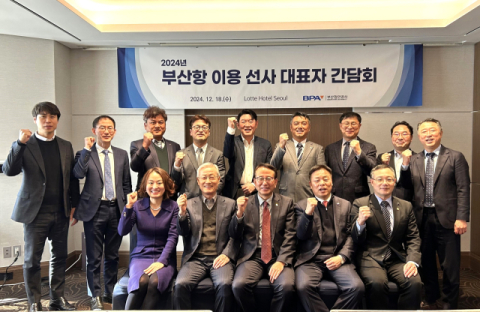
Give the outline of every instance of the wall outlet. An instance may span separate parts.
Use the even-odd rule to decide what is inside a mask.
[[[13,246],[13,256],[16,257],[17,255],[17,251],[18,253],[19,258],[21,255],[21,245],[17,245],[19,246]]]
[[[12,256],[12,248],[10,247],[3,247],[3,258],[11,258]]]

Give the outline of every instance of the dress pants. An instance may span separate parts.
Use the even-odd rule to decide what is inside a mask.
[[[326,276],[336,283],[341,292],[332,309],[358,309],[363,298],[365,290],[364,285],[357,273],[353,264],[344,264],[337,269],[332,271],[327,268],[323,260],[313,260],[300,266],[295,269],[295,282],[298,296],[304,308],[308,312],[315,311],[326,312],[330,311],[320,296],[320,282]]]
[[[199,282],[210,274],[215,290],[215,304],[214,311],[219,312],[228,312],[233,311],[233,302],[232,283],[234,275],[234,267],[231,261],[216,270],[213,267],[213,262],[217,256],[193,256],[190,260],[185,263],[178,274],[176,279],[174,297],[174,307],[178,310],[192,310],[191,297],[192,290],[196,288]]]
[[[117,274],[119,257],[118,252],[121,244],[122,238],[118,233],[118,225],[120,217],[120,212],[117,204],[105,204],[103,200],[95,215],[90,221],[84,222],[84,227],[86,244],[87,266],[87,283],[88,295],[92,297],[100,297],[104,294],[110,295],[113,294],[113,289],[117,281]],[[101,262],[104,254],[104,287],[103,291],[100,280],[101,276]]]
[[[50,242],[50,251],[51,255],[49,271],[50,295],[50,299],[56,299],[64,296],[65,277],[69,221],[62,209],[62,212],[48,212],[44,213],[40,212],[32,222],[28,224],[24,224],[24,237],[25,247],[23,271],[25,284],[29,305],[40,302],[41,296],[41,269],[40,264],[46,240]]]
[[[460,235],[455,234],[453,229],[446,229],[440,224],[434,208],[424,208],[424,212],[420,234],[422,239],[422,245],[421,249],[422,255],[422,279],[425,284],[426,299],[428,303],[433,303],[441,297],[439,287],[437,263],[436,254],[438,254],[440,265],[443,271],[443,292],[442,301],[449,304],[451,309],[456,309],[458,305],[460,274]]]

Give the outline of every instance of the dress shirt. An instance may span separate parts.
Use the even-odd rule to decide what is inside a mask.
[[[108,150],[108,155],[110,163],[112,176],[112,183],[113,187],[114,195],[113,199],[116,199],[115,181],[114,158],[112,149],[110,144]],[[102,177],[104,181],[105,172],[104,168],[105,156],[103,152],[104,148],[102,147],[97,143],[98,144],[95,144],[98,154],[102,170],[103,175]],[[105,182],[103,186],[102,200],[109,200],[106,198],[105,191]]]
[[[433,158],[434,164],[434,169],[435,171],[438,159],[439,153],[440,153],[441,145],[438,148],[433,151],[433,154],[434,152],[436,156]],[[425,172],[426,172],[427,166],[428,156],[427,158],[427,153],[430,153],[425,150],[424,149],[425,159],[424,164],[425,168]]]
[[[294,142],[295,150],[295,155],[299,154],[298,153],[298,146],[297,148],[298,143],[302,144],[303,147],[302,150],[301,154],[298,156],[302,157],[305,149],[305,146],[307,139],[304,140],[300,142],[298,142],[294,139],[292,137],[293,144]]]
[[[213,204],[212,202],[211,205],[207,204],[208,199],[206,198],[202,195],[201,196],[202,200],[205,204],[208,210],[211,210],[215,204],[217,197],[217,195],[216,195],[210,200],[213,200]]]
[[[202,163],[203,165],[205,154],[206,154],[206,150],[208,145],[208,143],[201,147],[203,149]],[[174,169],[179,172],[180,172],[183,165],[183,161],[180,167],[178,167],[176,166],[174,162]],[[195,156],[196,159],[197,157],[197,151],[200,147],[198,147],[194,144],[192,144],[194,148]]]
[[[395,171],[397,183],[399,182],[403,165],[402,166],[403,161],[403,157],[401,153],[398,153],[395,149],[394,151],[394,161]]]
[[[50,139],[47,138],[40,135],[36,132],[35,133],[36,138],[42,141],[53,141],[55,139],[55,135]]]
[[[245,155],[245,159],[244,170],[241,177],[240,182],[241,185],[252,183],[253,179],[254,165],[254,136],[252,139],[249,144],[248,142],[242,135],[241,137],[243,141],[244,145]]]
[[[153,139],[152,142],[154,144],[161,149],[163,149],[164,148],[166,143],[165,144],[165,139],[163,138],[160,140]]]
[[[259,238],[257,246],[257,248],[260,248],[261,247],[262,237],[263,211],[264,200],[261,198],[259,194],[257,194],[259,202]],[[272,193],[271,197],[266,200],[268,204],[268,208],[270,213],[270,219],[271,217],[271,211],[272,207],[273,193]],[[272,221],[271,224],[272,226]]]

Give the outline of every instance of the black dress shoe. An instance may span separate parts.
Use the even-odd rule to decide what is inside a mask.
[[[105,293],[103,294],[103,298],[102,298],[104,303],[107,303],[112,304],[112,295],[110,294]]]
[[[41,311],[42,311],[42,307],[41,303],[35,303],[31,304],[28,311],[30,312]]]
[[[61,298],[51,299],[49,305],[49,310],[54,311],[73,311],[75,310],[75,306],[74,306],[67,301],[64,297],[59,297]]]
[[[104,310],[103,305],[101,297],[92,297],[91,302],[91,310],[95,311]]]

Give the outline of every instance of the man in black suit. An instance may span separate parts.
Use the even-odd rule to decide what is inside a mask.
[[[433,305],[441,296],[439,288],[436,253],[443,271],[443,292],[441,308],[450,309],[456,309],[458,305],[460,274],[460,236],[466,232],[470,213],[470,185],[469,166],[463,154],[445,147],[441,143],[443,132],[440,122],[432,117],[419,123],[417,129],[419,139],[425,150],[411,157],[410,168],[414,190],[414,209],[422,240],[422,278],[425,284],[426,305]]]
[[[413,132],[413,127],[405,121],[397,121],[391,129],[391,138],[394,148],[392,151],[378,155],[377,160],[377,164],[385,164],[395,169],[396,184],[392,195],[407,201],[412,201],[413,197],[413,186],[412,184],[410,170],[407,170],[409,165],[412,154],[416,154],[410,149],[410,144],[412,140]]]
[[[416,310],[420,308],[422,282],[417,271],[421,261],[420,246],[420,238],[413,210],[411,203],[393,196],[392,193],[395,186],[395,174],[393,168],[386,165],[379,165],[372,169],[370,182],[374,190],[374,194],[355,200],[352,208],[354,224],[352,228],[352,238],[357,247],[357,263],[360,275],[365,283],[367,309],[382,310],[388,309],[388,281],[390,280],[397,284],[399,290],[398,309]]]
[[[237,268],[233,283],[233,292],[239,306],[245,311],[255,311],[255,299],[252,291],[264,276],[269,278],[273,291],[273,296],[271,304],[271,311],[291,311],[291,304],[294,293],[294,273],[292,265],[296,242],[295,231],[295,218],[292,199],[288,197],[274,193],[277,183],[277,170],[269,164],[261,164],[255,168],[255,185],[258,193],[247,198],[243,196],[237,199],[237,213],[230,223],[229,232],[241,246],[238,255]]]
[[[235,199],[241,196],[248,196],[256,192],[255,185],[253,181],[254,169],[261,163],[270,163],[273,154],[271,144],[269,141],[254,135],[258,125],[257,115],[253,110],[245,109],[238,114],[237,118],[233,117],[228,118],[228,127],[224,142],[223,154],[229,160],[229,170],[226,176],[225,186],[222,194],[227,197]],[[234,137],[236,124],[242,135]]]
[[[165,111],[156,106],[151,106],[143,113],[144,127],[146,131],[142,139],[131,142],[130,150],[131,160],[130,167],[133,171],[138,173],[136,190],[138,190],[145,172],[154,167],[160,167],[170,174],[175,160],[175,153],[180,150],[180,146],[175,142],[165,139],[164,136],[166,129],[167,115]]]
[[[76,309],[64,297],[65,276],[67,253],[67,244],[69,221],[72,217],[79,200],[79,184],[71,172],[74,165],[74,156],[71,143],[56,136],[55,133],[61,113],[55,104],[48,102],[41,102],[33,108],[32,115],[38,130],[33,134],[29,129],[21,129],[19,139],[13,143],[9,154],[2,168],[3,172],[8,176],[15,176],[23,172],[23,180],[11,218],[15,221],[24,223],[24,239],[25,243],[24,266],[24,278],[30,311],[41,311],[41,273],[40,263],[46,239],[48,239],[51,247],[50,274],[50,310],[72,310]]]
[[[103,302],[112,303],[112,297],[113,289],[117,281],[117,275],[119,256],[119,250],[122,239],[117,230],[121,212],[126,203],[126,197],[132,190],[128,155],[126,151],[112,146],[111,142],[116,134],[116,125],[113,117],[102,115],[94,119],[92,131],[95,137],[86,137],[84,149],[78,151],[75,157],[76,162],[73,172],[77,179],[85,179],[84,187],[82,191],[80,201],[74,215],[74,219],[83,221],[87,256],[87,286],[92,310],[103,310]],[[100,281],[102,256],[104,256],[104,283],[103,288]]]
[[[299,298],[306,311],[313,311],[328,312],[329,310],[321,298],[319,292],[319,285],[324,276],[330,277],[337,285],[341,292],[332,309],[357,309],[364,295],[364,285],[355,270],[355,266],[352,264],[353,260],[354,247],[351,235],[351,203],[331,194],[332,186],[332,176],[331,169],[324,165],[316,165],[310,171],[310,185],[315,197],[302,200],[295,205],[295,213],[297,221],[297,259],[295,265],[295,282]]]
[[[333,175],[333,189],[332,193],[337,196],[352,202],[356,199],[370,194],[367,178],[371,170],[376,164],[376,146],[357,137],[361,127],[361,117],[358,113],[352,112],[348,112],[341,115],[339,125],[343,138],[340,140],[327,146],[325,152],[326,164],[332,169]]]
[[[179,207],[179,217],[177,223],[178,232],[183,238],[184,251],[182,258],[182,267],[176,279],[174,297],[174,305],[176,309],[185,310],[192,310],[191,291],[207,276],[211,276],[215,289],[215,306],[214,311],[221,312],[232,311],[234,299],[231,286],[234,274],[234,260],[237,250],[234,246],[234,240],[228,235],[228,228],[233,215],[236,211],[236,202],[232,199],[217,195],[217,191],[220,180],[220,174],[217,166],[211,163],[204,163],[198,169],[197,181],[202,193],[201,195],[187,200],[186,194],[182,194],[177,200]]]

